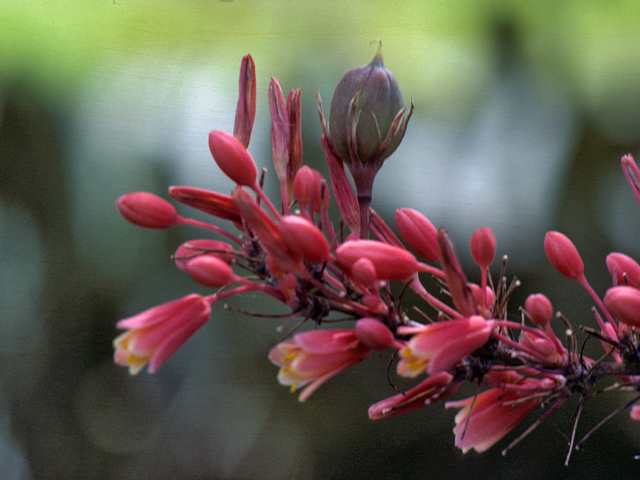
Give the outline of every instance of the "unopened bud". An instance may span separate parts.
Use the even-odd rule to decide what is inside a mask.
[[[630,257],[624,254],[616,252],[611,252],[606,259],[606,264],[611,275],[614,276],[618,285],[629,285],[640,289],[640,265]]]
[[[191,260],[198,256],[205,255],[209,255],[217,257],[229,264],[231,264],[235,258],[234,250],[231,245],[225,242],[211,239],[196,239],[185,242],[178,247],[173,257],[177,267],[186,272],[186,264]]]
[[[380,321],[374,318],[362,318],[355,323],[355,333],[361,344],[373,350],[382,350],[396,345],[395,339],[389,328]]]
[[[378,279],[399,280],[404,280],[417,272],[421,271],[427,266],[419,263],[411,253],[404,249],[396,246],[380,242],[369,240],[353,240],[344,243],[336,249],[336,256],[340,265],[349,270],[354,263],[362,258],[365,258],[371,261],[375,267]]]
[[[431,262],[438,260],[439,256],[437,236],[437,230],[433,224],[426,217],[416,210],[408,208],[401,208],[396,211],[395,219],[399,234],[406,243],[422,258]]]
[[[470,242],[470,249],[472,257],[479,266],[483,268],[487,268],[492,263],[495,256],[497,244],[495,236],[489,227],[481,227],[473,232]]]
[[[207,255],[203,256],[199,256],[191,260],[187,261],[184,269],[198,283],[207,287],[218,288],[222,287],[230,283],[236,278],[230,265],[218,257]]]
[[[395,151],[404,135],[409,117],[404,115],[405,111],[402,93],[397,81],[391,72],[384,66],[382,54],[378,51],[370,64],[349,70],[342,78],[335,89],[331,104],[329,122],[329,132],[333,146],[344,161],[350,164],[357,162],[364,165],[371,162],[380,164]]]
[[[640,290],[629,286],[617,286],[609,289],[606,293],[604,299],[604,304],[610,313],[619,321],[633,327],[640,328]]]
[[[294,195],[301,207],[303,209],[312,202],[314,195],[314,190],[315,178],[314,171],[309,167],[304,165],[297,173],[294,180],[293,187]]]
[[[169,188],[169,193],[172,198],[179,202],[219,218],[230,220],[237,223],[241,223],[242,219],[238,209],[232,197],[228,195],[199,188],[184,186],[174,186]]]
[[[321,230],[308,220],[299,216],[293,215],[286,215],[281,218],[280,227],[280,232],[284,243],[288,250],[312,262],[319,262],[327,259],[330,251],[330,247]]]
[[[549,299],[543,294],[533,294],[528,296],[525,302],[525,309],[530,318],[537,326],[544,327],[550,322],[553,314],[553,308]]]
[[[544,244],[545,253],[551,264],[563,275],[571,279],[577,279],[583,275],[584,271],[584,264],[575,246],[567,236],[557,231],[550,231],[545,235]]]
[[[144,228],[163,229],[172,227],[178,221],[179,217],[174,206],[165,200],[153,194],[146,192],[133,192],[119,197],[116,203],[118,209],[124,218],[133,224]]]
[[[209,135],[209,145],[211,153],[215,161],[222,171],[232,180],[240,185],[245,186],[253,187],[256,183],[258,171],[254,161],[244,145],[237,138],[225,131],[212,131]]]

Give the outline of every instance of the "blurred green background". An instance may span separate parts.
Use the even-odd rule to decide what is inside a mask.
[[[116,320],[200,289],[173,266],[169,256],[182,241],[202,234],[190,229],[163,232],[138,230],[119,217],[113,201],[123,193],[144,189],[166,197],[167,185],[184,184],[228,192],[232,187],[211,161],[205,137],[211,129],[232,130],[240,58],[250,51],[257,65],[259,113],[250,149],[260,166],[271,168],[267,90],[270,76],[278,77],[284,90],[302,87],[304,162],[324,171],[315,95],[319,90],[328,110],[334,86],[349,68],[368,63],[376,50],[368,42],[381,38],[386,64],[417,107],[403,144],[383,168],[375,185],[373,206],[391,222],[394,208],[413,206],[450,231],[464,259],[471,231],[486,224],[497,233],[499,254],[510,254],[510,270],[524,281],[516,301],[541,290],[576,324],[594,325],[587,294],[552,270],[543,255],[542,240],[546,230],[560,229],[573,239],[585,259],[587,277],[602,295],[611,282],[604,263],[605,254],[616,249],[640,259],[640,211],[620,171],[619,158],[627,152],[637,153],[640,142],[640,5],[633,1],[359,1],[243,0],[223,1],[33,0],[0,4],[0,435],[0,479],[426,478],[447,479],[637,478],[640,429],[625,413],[604,426],[564,468],[574,400],[505,457],[499,456],[506,440],[484,455],[463,454],[453,446],[453,413],[439,405],[388,421],[369,422],[365,410],[371,404],[394,393],[386,379],[386,358],[374,357],[327,383],[304,405],[276,382],[276,370],[265,356],[277,340],[277,320],[249,318],[217,307],[210,322],[153,377],[144,372],[134,378],[111,362]],[[588,403],[577,432],[579,437],[630,396],[603,395]],[[237,308],[265,309],[264,299],[256,295],[254,303],[229,302]]]

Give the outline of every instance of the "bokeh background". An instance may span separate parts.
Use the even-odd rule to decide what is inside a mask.
[[[267,90],[270,76],[277,76],[284,89],[302,87],[304,162],[324,171],[315,95],[319,90],[327,108],[335,85],[348,68],[368,63],[376,49],[368,42],[382,38],[384,59],[416,106],[404,143],[384,166],[375,186],[373,207],[391,221],[395,207],[414,207],[450,231],[464,260],[471,231],[486,224],[497,233],[499,254],[509,253],[509,269],[524,281],[513,306],[533,292],[544,291],[574,324],[594,325],[587,294],[548,266],[541,243],[548,229],[562,230],[574,240],[585,260],[588,278],[601,294],[611,282],[603,258],[613,249],[640,258],[640,210],[624,180],[618,161],[625,152],[637,153],[640,142],[640,5],[634,1],[453,1],[151,0],[30,0],[0,2],[0,441],[0,479],[432,478],[436,479],[635,478],[640,470],[640,428],[623,413],[595,434],[567,468],[563,466],[576,401],[571,402],[505,457],[499,455],[507,439],[485,455],[463,454],[453,446],[453,412],[440,405],[381,422],[369,422],[365,410],[371,404],[394,393],[386,378],[386,359],[375,356],[327,383],[304,405],[275,381],[276,370],[265,356],[278,339],[277,320],[246,317],[217,306],[209,323],[153,377],[144,372],[134,378],[111,362],[116,320],[200,289],[172,264],[169,256],[182,241],[202,234],[188,228],[160,232],[137,229],[119,217],[113,201],[123,193],[143,189],[166,197],[166,185],[184,184],[229,192],[232,187],[210,159],[206,139],[210,129],[232,129],[240,58],[249,51],[257,62],[259,113],[250,149],[260,166],[271,168]],[[604,394],[589,402],[579,425],[578,437],[630,396]],[[258,297],[229,302],[237,308],[281,312]]]

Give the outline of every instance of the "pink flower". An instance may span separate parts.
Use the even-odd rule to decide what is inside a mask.
[[[417,332],[399,352],[402,358],[397,367],[398,374],[410,377],[414,377],[426,371],[431,375],[447,370],[463,358],[486,343],[497,324],[495,320],[487,320],[480,316],[475,316],[439,322],[415,329],[408,327],[398,327],[398,334]]]
[[[455,435],[455,445],[465,453],[472,449],[480,453],[486,451],[509,432],[541,403],[541,398],[524,399],[532,394],[531,392],[501,388],[492,388],[473,397],[444,404],[446,408],[463,408],[456,414],[455,421],[456,425],[453,430]],[[517,385],[523,388],[530,388],[543,387],[544,380],[532,379],[525,379]]]
[[[191,294],[185,297],[157,306],[131,317],[121,320],[117,324],[118,328],[128,330],[114,340],[113,344],[115,349],[114,361],[121,366],[128,366],[131,374],[136,374],[149,362],[149,373],[153,373],[187,341],[209,318],[211,309],[209,302],[202,296],[195,294]]]
[[[446,372],[441,372],[433,376],[429,377],[415,387],[406,392],[401,393],[381,401],[369,407],[368,413],[371,420],[376,420],[390,417],[418,409],[449,397],[457,392],[459,384],[452,384],[453,376]]]
[[[291,386],[291,392],[302,386],[308,385],[300,394],[299,401],[303,402],[320,386],[333,376],[366,358],[372,352],[369,348],[362,345],[353,330],[339,329],[332,330],[315,330],[297,334],[292,338],[282,342],[272,349],[268,358],[276,365],[281,367],[278,373],[278,380],[281,385]]]

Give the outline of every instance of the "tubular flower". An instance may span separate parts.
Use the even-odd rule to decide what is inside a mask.
[[[187,341],[209,318],[211,311],[210,303],[203,297],[196,294],[191,294],[185,297],[157,306],[131,317],[121,320],[117,324],[118,328],[128,330],[112,341],[115,348],[114,361],[121,366],[128,366],[131,374],[136,374],[149,362],[149,373],[153,373]]]
[[[496,254],[497,239],[487,226],[475,231],[469,243],[471,256],[480,268],[480,280],[471,284],[447,232],[413,209],[396,210],[396,233],[370,206],[374,176],[402,139],[411,111],[405,107],[396,81],[383,64],[379,51],[370,65],[348,71],[334,92],[328,129],[317,94],[322,131],[321,142],[330,178],[302,165],[301,92],[293,88],[286,98],[274,77],[269,88],[273,161],[281,198],[273,199],[264,187],[269,174],[255,163],[248,151],[256,110],[256,76],[251,56],[243,57],[233,135],[219,129],[209,134],[209,147],[216,164],[237,186],[229,195],[189,186],[169,187],[169,195],[176,201],[210,215],[210,220],[180,216],[172,204],[151,193],[135,192],[118,198],[117,207],[126,220],[145,228],[167,228],[180,225],[203,229],[203,236],[180,244],[173,258],[177,267],[214,292],[207,296],[192,294],[150,309],[116,323],[124,332],[114,340],[114,361],[136,375],[146,364],[152,374],[208,320],[213,303],[239,295],[266,296],[279,302],[282,309],[275,316],[287,319],[276,331],[298,322],[313,324],[316,329],[291,336],[271,349],[268,359],[279,367],[278,382],[297,390],[302,403],[328,379],[377,351],[395,361],[398,374],[407,377],[427,374],[406,391],[371,405],[368,412],[371,419],[386,418],[411,411],[451,397],[463,383],[490,388],[471,398],[445,404],[462,410],[456,415],[455,444],[465,452],[487,450],[541,403],[556,403],[504,451],[503,455],[572,396],[581,395],[581,407],[601,389],[601,379],[618,379],[607,391],[640,391],[640,265],[625,254],[611,252],[606,262],[614,284],[602,299],[585,278],[583,261],[570,239],[558,232],[547,232],[543,249],[553,266],[565,276],[578,282],[590,295],[599,329],[574,327],[559,312],[556,316],[566,324],[567,348],[550,327],[555,308],[544,294],[529,295],[516,314],[509,305],[520,282],[515,276],[509,283],[506,274],[507,256],[503,254],[499,276],[494,277],[489,270]],[[640,200],[640,171],[630,155],[623,157],[622,168],[636,197]],[[593,337],[604,349],[597,362],[584,356],[578,335]],[[347,329],[317,329],[328,322],[349,322]],[[339,210],[340,218],[330,219],[331,194]],[[570,450],[578,449],[602,421],[576,444],[572,435]],[[640,405],[632,408],[630,417],[640,421]],[[401,289],[392,288],[391,280],[406,282]],[[258,303],[256,317],[269,317]],[[623,407],[637,403],[639,395]]]
[[[455,445],[465,453],[472,449],[479,453],[484,452],[506,435],[541,403],[541,398],[525,399],[531,395],[530,391],[513,390],[502,388],[492,388],[473,397],[462,400],[447,402],[445,408],[462,408],[455,417],[455,426],[453,430],[455,435]],[[525,379],[517,386],[533,389],[547,386],[539,379]]]
[[[317,330],[296,334],[293,338],[283,341],[271,350],[269,358],[275,365],[280,366],[278,378],[281,385],[291,386],[291,392],[303,386],[308,385],[300,394],[299,401],[303,402],[319,387],[333,376],[366,358],[370,354],[371,349],[362,345],[353,330],[336,329],[334,330]]]
[[[401,359],[397,368],[398,374],[403,376],[414,377],[426,371],[431,375],[438,372],[447,370],[460,360],[485,344],[488,340],[497,323],[476,315],[470,317],[440,322],[416,328],[417,334],[412,337],[400,352]],[[404,329],[400,326],[399,333],[408,332],[411,328]]]

